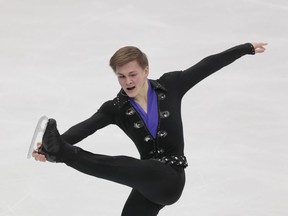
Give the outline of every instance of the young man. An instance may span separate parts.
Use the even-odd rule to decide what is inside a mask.
[[[159,79],[155,80],[148,79],[149,71],[149,65],[146,55],[138,48],[130,46],[119,49],[110,59],[110,65],[117,76],[121,89],[115,98],[105,102],[95,114],[86,120],[72,127],[60,136],[54,119],[49,119],[43,138],[38,150],[33,153],[35,159],[41,161],[62,162],[75,169],[86,174],[116,182],[131,187],[132,191],[123,209],[122,216],[156,216],[160,209],[167,205],[173,204],[180,198],[185,182],[185,170],[187,163],[184,153],[184,144],[181,114],[181,100],[186,92],[203,79],[246,54],[252,54],[264,52],[266,43],[247,43],[232,48],[218,54],[210,56],[184,71],[177,71],[163,74]],[[115,124],[127,134],[135,144],[140,154],[140,159],[124,156],[112,156],[93,154],[73,145],[109,124]]]

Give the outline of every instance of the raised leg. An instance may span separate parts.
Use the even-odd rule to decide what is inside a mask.
[[[125,156],[110,156],[95,154],[85,151],[80,148],[73,146],[73,148],[78,148],[75,160],[71,160],[64,162],[69,166],[83,173],[108,180],[128,186],[135,189],[148,199],[153,202],[163,205],[171,204],[177,201],[181,194],[185,183],[185,174],[183,168],[174,168],[169,165],[153,160],[141,160]]]
[[[64,162],[69,166],[83,173],[108,180],[128,186],[135,189],[145,197],[151,201],[160,205],[168,205],[177,201],[181,195],[185,182],[185,177],[184,168],[180,167],[171,166],[155,160],[141,160],[126,156],[111,156],[96,154],[85,151],[82,149],[64,142],[61,138],[56,125],[56,121],[52,119],[49,119],[42,141],[42,146],[41,153],[45,154],[49,161],[54,162]]]

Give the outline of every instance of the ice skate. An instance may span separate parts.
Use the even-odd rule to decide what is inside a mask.
[[[61,147],[64,145],[60,135],[57,129],[57,127],[56,120],[52,119],[49,119],[47,123],[46,128],[44,134],[42,138],[42,144],[40,148],[39,149],[39,153],[45,155],[46,159],[51,162],[55,162],[60,159],[56,157],[59,156]]]
[[[28,152],[27,157],[28,159],[31,158],[33,152],[36,151],[37,151],[37,143],[41,143],[42,142],[42,138],[47,126],[48,120],[49,119],[45,116],[42,116],[39,120],[36,126],[31,142]]]

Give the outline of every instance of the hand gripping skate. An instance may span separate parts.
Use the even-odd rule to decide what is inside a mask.
[[[37,143],[41,143],[42,142],[42,138],[46,129],[48,121],[48,118],[46,116],[42,116],[39,120],[36,126],[31,142],[28,152],[27,157],[28,159],[31,158],[33,152],[36,151],[37,151]]]

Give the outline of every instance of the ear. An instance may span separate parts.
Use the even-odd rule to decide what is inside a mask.
[[[149,67],[147,65],[144,70],[146,76],[150,75],[149,74]]]

